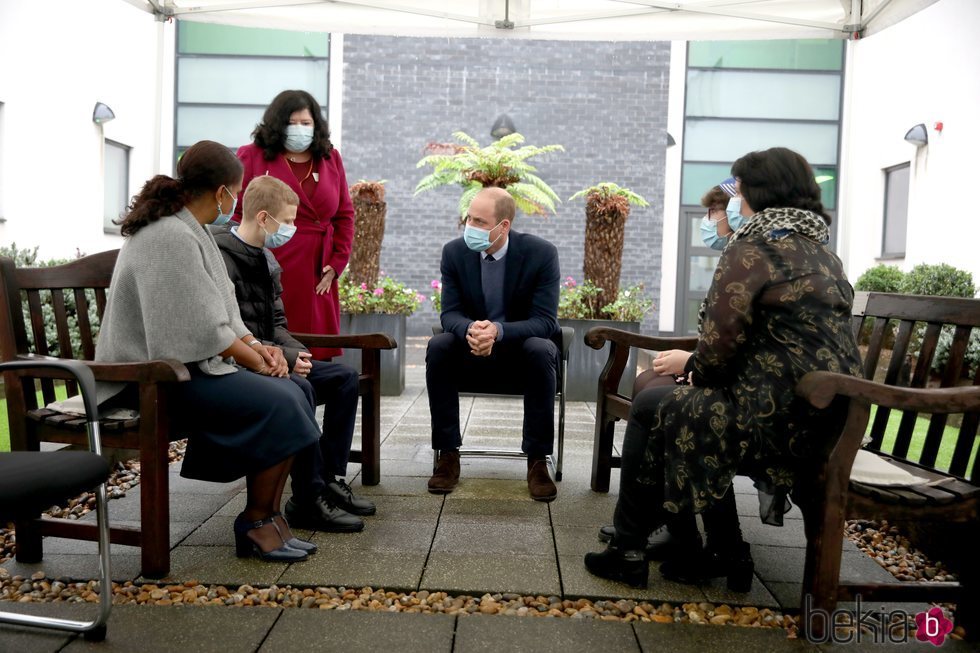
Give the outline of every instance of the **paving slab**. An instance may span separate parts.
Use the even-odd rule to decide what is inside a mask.
[[[97,652],[102,653],[172,653],[176,651],[213,652],[249,652],[257,650],[281,614],[282,609],[259,607],[228,608],[215,606],[178,607],[142,606],[114,606],[109,618],[107,636],[104,642],[87,642],[78,638],[64,649],[65,653]]]
[[[75,635],[51,630],[8,624],[0,624],[0,650],[4,653],[22,652],[27,653],[57,653],[76,637]],[[0,611],[76,620],[90,620],[96,617],[96,609],[94,605],[81,606],[63,603],[57,604],[26,604],[3,601],[0,604]]]
[[[576,485],[572,483],[562,482],[557,499],[549,505],[552,518],[554,525],[599,527],[605,524],[611,524],[617,498],[615,490],[618,485],[618,470],[613,470],[614,492],[604,493],[596,493],[591,491],[587,485]]]
[[[401,653],[448,653],[452,651],[456,620],[454,616],[350,611],[289,609],[284,611],[269,636],[258,650],[262,653],[281,653],[285,651],[314,651],[348,653],[352,651],[397,651]]]
[[[441,523],[484,522],[489,518],[507,523],[526,520],[537,520],[545,524],[549,523],[548,504],[542,502],[530,501],[523,497],[515,500],[479,498],[468,498],[454,494],[449,494],[446,498],[440,517]]]
[[[594,619],[562,619],[502,616],[471,615],[457,619],[454,653],[499,653],[503,651],[533,651],[537,653],[589,653],[606,652],[625,653],[636,652],[640,650],[633,632],[629,624],[598,621]]]
[[[377,513],[372,516],[364,517],[366,528],[370,528],[372,524],[386,520],[407,521],[418,521],[435,523],[443,509],[443,502],[441,498],[427,493],[423,496],[372,495],[371,500],[377,505]]]
[[[202,584],[218,584],[236,587],[244,584],[255,585],[266,585],[276,582],[289,565],[286,563],[266,562],[254,557],[246,558],[236,558],[234,546],[180,546],[171,551],[171,565],[170,572],[163,580],[181,581],[196,580]],[[145,576],[140,578],[141,582],[152,582],[157,579]]]
[[[445,591],[457,594],[472,594],[478,596],[488,592],[512,593],[542,595],[558,595],[562,592],[553,552],[549,555],[524,555],[508,553],[493,553],[477,554],[457,552],[432,552],[429,557],[420,587],[432,591]]]
[[[426,497],[431,499],[433,503],[442,504],[442,495],[433,495],[427,492],[426,480],[431,473],[431,463],[425,477],[397,475],[388,471],[384,471],[378,484],[369,486],[363,485],[359,476],[351,485],[354,494],[373,497],[381,495],[396,496]]]
[[[13,558],[0,565],[13,576],[18,575],[28,577],[37,572],[43,572],[48,578],[81,579],[94,579],[99,577],[99,560],[96,554],[81,554],[45,552],[44,558],[39,563],[19,563]],[[141,561],[139,555],[125,554],[115,554],[110,557],[110,573],[114,581],[132,580],[138,577],[141,569]]]
[[[805,558],[805,550],[800,548],[787,547],[756,544],[751,547],[757,574],[766,581],[800,582],[802,580]],[[860,551],[845,551],[842,556],[841,569],[841,578],[845,580],[859,580],[871,582],[899,582],[872,559]]]
[[[508,523],[498,519],[488,518],[482,521],[454,522],[450,521],[440,522],[432,544],[432,552],[464,552],[477,555],[484,554],[490,555],[511,554],[546,557],[553,565],[555,553],[553,537],[547,520],[532,521],[523,519],[520,523]]]
[[[428,522],[418,521],[407,521],[392,519],[375,519],[367,523],[363,531],[356,533],[334,533],[318,532],[311,540],[320,547],[347,553],[353,561],[363,557],[369,556],[375,552],[386,552],[427,553],[430,548],[436,528],[435,518]]]
[[[722,627],[702,625],[678,624],[634,623],[633,628],[642,653],[661,653],[666,650],[672,653],[740,653],[751,651],[762,653],[817,652],[817,648],[800,639],[788,639],[786,630],[727,626]]]
[[[227,493],[192,493],[171,493],[170,498],[170,520],[175,521],[202,521],[212,515],[228,502],[229,498],[235,494]],[[125,499],[109,501],[109,509],[110,523],[117,520],[128,521],[139,521],[141,517],[141,508],[140,503],[141,487],[137,485],[135,489],[129,491]]]
[[[290,565],[278,579],[278,583],[296,586],[333,586],[382,588],[394,591],[412,591],[417,589],[425,567],[426,552],[414,552],[368,551],[354,552],[323,546],[320,539],[324,535],[319,534],[313,539],[322,549],[306,561]]]

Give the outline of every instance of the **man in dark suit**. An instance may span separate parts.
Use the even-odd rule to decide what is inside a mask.
[[[558,491],[548,472],[546,457],[552,453],[554,436],[554,405],[559,355],[557,313],[560,273],[557,251],[553,245],[536,236],[510,231],[516,207],[513,199],[504,189],[488,188],[477,193],[469,207],[464,235],[444,245],[441,262],[442,290],[441,324],[444,332],[429,340],[426,357],[426,378],[432,425],[432,445],[439,453],[436,468],[427,485],[430,493],[449,493],[458,485],[461,437],[459,421],[459,391],[469,389],[490,392],[512,393],[516,387],[524,391],[524,414],[522,449],[527,455],[529,492],[534,500],[553,501]]]

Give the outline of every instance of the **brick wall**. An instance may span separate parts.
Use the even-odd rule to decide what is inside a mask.
[[[652,205],[646,209],[634,208],[627,225],[622,283],[644,282],[655,302],[659,305],[669,47],[667,42],[582,42],[393,37],[346,35],[344,43],[343,154],[350,184],[360,179],[387,179],[388,214],[381,269],[427,294],[430,281],[437,278],[442,244],[460,234],[456,226],[457,187],[445,187],[413,197],[414,185],[430,170],[414,168],[427,142],[451,140],[451,133],[460,129],[488,145],[490,126],[499,114],[507,113],[530,145],[561,144],[567,151],[539,158],[539,174],[563,200],[582,188],[601,181],[613,181],[642,194]],[[571,275],[581,282],[585,220],[583,200],[560,204],[557,215],[546,218],[518,215],[513,228],[547,238],[558,246],[563,276]],[[428,303],[408,323],[409,334],[425,334],[437,318]],[[643,332],[655,332],[656,313],[649,314],[643,325]]]

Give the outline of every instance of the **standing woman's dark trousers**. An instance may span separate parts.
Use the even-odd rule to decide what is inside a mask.
[[[559,353],[557,345],[550,339],[532,337],[520,342],[494,343],[490,357],[473,356],[467,343],[458,339],[451,333],[442,333],[429,340],[426,356],[426,381],[432,425],[432,448],[439,450],[458,449],[462,442],[459,418],[459,394],[466,391],[507,394],[524,393],[524,409],[522,451],[530,457],[543,457],[552,454],[554,435],[554,409]]]

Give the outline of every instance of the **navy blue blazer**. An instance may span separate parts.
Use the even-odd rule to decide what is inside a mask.
[[[505,313],[502,342],[517,342],[532,337],[553,339],[559,331],[557,313],[559,297],[560,271],[557,249],[553,244],[537,236],[511,231],[505,259],[506,263],[504,291]],[[459,339],[465,341],[467,328],[471,322],[488,319],[482,288],[481,254],[469,249],[461,237],[451,241],[444,246],[441,259],[442,295],[441,325],[444,331],[453,333]]]

